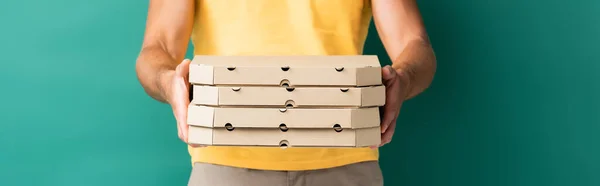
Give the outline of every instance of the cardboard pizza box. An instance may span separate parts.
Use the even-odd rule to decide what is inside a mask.
[[[318,129],[333,129],[337,130],[367,128],[376,127],[380,126],[380,113],[378,107],[359,108],[292,108],[288,109],[284,108],[252,108],[230,107],[214,107],[208,106],[190,105],[188,109],[188,116],[187,123],[192,126],[215,128],[266,128],[286,130],[299,128]]]
[[[313,55],[303,56],[216,56],[196,55],[190,64],[189,77],[190,84],[211,85],[251,85],[274,86],[348,86],[352,87],[361,86],[372,86],[382,84],[381,65],[376,55],[346,55],[324,56]]]
[[[381,136],[380,127],[363,128],[353,129],[346,129],[339,131],[333,129],[321,128],[317,129],[309,128],[304,128],[290,129],[284,132],[276,128],[236,128],[232,130],[225,128],[212,128],[196,126],[189,126],[188,143],[195,144],[213,146],[250,146],[273,147],[280,147],[284,148],[293,147],[326,147],[330,148],[341,147],[366,147],[381,144]]]
[[[273,87],[251,86],[215,86],[195,85],[192,87],[193,93],[192,103],[199,105],[222,106],[258,106],[281,107],[364,107],[381,106],[385,104],[385,86],[353,87],[348,88],[344,87]]]
[[[291,146],[300,147],[361,147],[379,144],[381,139],[379,111],[379,107],[361,108],[253,108],[229,107],[218,107],[190,105],[188,110],[189,142],[195,144],[225,146],[282,146],[287,147]]]

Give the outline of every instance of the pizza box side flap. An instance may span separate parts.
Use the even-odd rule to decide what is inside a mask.
[[[214,84],[214,79],[215,75],[214,71],[214,67],[212,66],[197,64],[190,64],[189,69],[189,75],[188,82],[191,84],[201,84],[210,85]]]
[[[210,86],[198,85],[194,85],[193,88],[193,96],[192,103],[198,105],[198,104],[207,105],[219,105],[219,91],[218,87]]]
[[[379,127],[371,127],[373,128],[369,128],[357,129],[355,132],[356,138],[355,136],[356,142],[356,147],[366,147],[370,146],[379,145],[381,142],[381,128]]]
[[[370,67],[361,67],[356,69],[356,78],[355,76],[356,82],[356,86],[367,86],[378,85],[382,85],[382,68],[378,66],[374,66]]]
[[[227,56],[205,55],[196,55],[190,64],[197,65],[201,65],[217,67],[257,67],[261,66],[266,67],[281,67],[285,66],[292,67],[343,67],[347,68],[368,67],[381,67],[378,57],[375,55],[302,55],[280,56],[268,56],[264,55],[250,56]]]
[[[361,88],[350,88],[310,87],[311,88],[301,87],[296,88],[292,87],[269,87],[243,86],[237,87],[222,86],[218,87],[209,87],[218,90],[219,97],[218,104],[222,106],[244,106],[248,107],[261,106],[265,106],[283,108],[287,106],[298,107],[322,107],[326,106],[331,107],[339,107],[346,106],[348,107],[361,106],[362,99],[361,94],[362,93]],[[199,102],[197,103],[209,104],[209,102]]]
[[[211,86],[195,85],[193,95],[193,103],[199,105],[222,106],[245,106],[249,107],[262,106],[266,106],[282,108],[290,104],[294,107],[320,107],[324,106],[339,107],[364,107],[381,106],[385,104],[385,87],[381,86],[349,88],[317,87],[300,87],[296,88],[292,87],[268,87],[246,86]]]
[[[278,128],[282,130],[292,130],[296,128],[324,128],[331,129],[338,123],[344,127],[350,127],[351,123],[351,113],[352,109],[325,109],[311,108],[307,109],[299,108],[251,108],[247,107],[243,108],[233,108],[217,108],[215,114],[215,127],[221,127],[228,123],[237,128]]]
[[[361,105],[364,106],[382,106],[385,104],[386,98],[386,91],[385,86],[381,85],[378,86],[366,87],[365,87],[361,89]]]
[[[190,72],[190,83],[195,84],[222,85],[259,85],[280,86],[286,84],[290,86],[368,86],[381,85],[381,67],[379,62],[377,56],[358,55],[356,56],[197,56],[191,65],[193,68]]]
[[[378,107],[370,107],[366,108],[352,109],[352,128],[354,129],[363,128],[367,128],[380,126],[380,122],[379,109]]]
[[[192,104],[188,107],[188,113],[187,117],[188,125],[196,126],[209,127],[214,127],[215,112],[215,108],[213,107],[199,106]]]
[[[285,144],[286,147],[351,147],[356,146],[355,132],[351,130],[340,132],[336,132],[330,129],[300,129],[286,132],[282,132],[276,129],[271,129],[255,128],[253,129],[247,128],[236,129],[232,131],[213,129],[214,133],[214,145],[237,146],[280,146]]]
[[[218,129],[213,129],[215,135],[213,144],[217,145],[240,146],[279,146],[280,139],[285,138],[285,134],[283,134],[275,129],[253,129],[235,128],[234,130],[230,131]]]
[[[195,126],[189,126],[188,133],[188,143],[192,144],[207,145],[213,145],[214,143],[214,130],[211,128]]]

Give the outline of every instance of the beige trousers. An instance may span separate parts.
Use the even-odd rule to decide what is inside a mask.
[[[362,162],[334,168],[318,170],[300,171],[272,171],[248,169],[201,163],[195,163],[189,181],[188,186],[383,186],[383,180],[382,173],[377,161],[370,161],[368,162]]]

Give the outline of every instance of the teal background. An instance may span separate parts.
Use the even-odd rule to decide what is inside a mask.
[[[586,186],[600,186],[600,117],[599,82],[600,58],[598,54],[600,39],[600,0],[561,1],[556,0],[448,1],[420,0],[420,7],[438,58],[438,71],[431,88],[418,97],[407,102],[402,111],[394,141],[382,149],[382,167],[387,185],[424,186],[563,186],[567,185]],[[135,76],[134,65],[142,39],[148,2],[114,0],[92,1],[60,0],[51,1],[33,0],[29,1],[3,0],[0,4],[0,95],[3,99],[0,105],[0,185],[113,185],[186,185],[190,167],[186,147],[177,138],[175,124],[169,107],[154,101],[145,95]],[[390,63],[373,28],[368,40],[365,53],[381,55],[384,63]]]

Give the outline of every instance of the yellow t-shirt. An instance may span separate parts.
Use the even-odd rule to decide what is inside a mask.
[[[194,54],[201,55],[361,55],[372,14],[369,0],[196,0],[196,13],[192,40],[194,47]],[[283,149],[276,147],[214,147],[188,148],[193,162],[202,162],[239,167],[267,170],[305,170],[335,167],[358,162],[378,159],[378,151],[368,148],[291,148]]]

